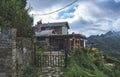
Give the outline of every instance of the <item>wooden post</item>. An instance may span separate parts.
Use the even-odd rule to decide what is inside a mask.
[[[65,51],[65,69],[67,67],[68,59],[68,51],[69,43],[68,32],[67,33],[67,40],[66,38],[67,43],[66,41],[67,45],[66,43],[67,47]]]
[[[37,65],[36,60],[36,42],[34,42],[34,65]]]
[[[37,57],[36,53],[36,49],[37,43],[35,38],[33,42],[34,46],[34,65],[37,65],[36,60],[36,55]]]

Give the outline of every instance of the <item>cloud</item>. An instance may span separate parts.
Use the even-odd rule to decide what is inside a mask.
[[[83,2],[81,5],[80,3],[78,8],[75,9],[77,10],[75,16],[76,14],[79,18],[75,21],[74,21],[72,25],[78,25],[80,26],[79,29],[77,28],[79,27],[73,27],[77,29],[74,30],[78,30],[82,32],[82,33],[87,34],[97,34],[104,33],[110,30],[114,29],[116,24],[114,26],[113,24],[118,22],[116,21],[117,22],[113,21],[116,19],[114,18],[118,18],[120,17],[119,15],[120,9],[119,11],[120,7],[120,4],[110,0],[102,1],[101,2],[97,0],[97,1],[94,2],[90,1],[86,3],[87,2]],[[86,22],[81,20],[80,17],[84,18],[86,21]],[[85,31],[89,31],[88,33]],[[84,23],[79,23],[82,22]],[[78,11],[79,9],[79,13]]]
[[[112,28],[113,26],[112,30],[119,31],[120,31],[120,18],[116,19],[115,20],[113,23]]]
[[[62,19],[73,18],[74,17],[73,13],[75,12],[75,8],[73,8],[76,6],[74,6],[70,8],[69,8],[58,13],[58,15],[57,19]]]
[[[33,11],[38,11],[42,13],[43,13],[47,12],[45,13],[52,11],[53,11],[59,8],[63,8],[62,7],[70,2],[72,2],[72,0],[67,1],[69,0],[27,0],[27,6],[31,6],[33,9]]]
[[[120,11],[120,3],[117,2],[117,3],[113,0],[108,0],[106,1],[101,3],[97,3],[96,1],[96,6],[97,4],[99,8],[103,9],[104,14],[106,14],[106,16],[111,17],[115,16],[115,17],[119,15]]]
[[[120,0],[113,0],[116,2],[120,2]]]
[[[58,12],[56,12],[52,14],[42,16],[36,15],[38,16],[34,16],[34,24],[40,19],[42,19],[44,23],[53,22],[68,21],[71,29],[70,28],[69,33],[75,32],[78,33],[82,33],[86,35],[94,35],[104,33],[110,30],[112,30],[119,31],[120,25],[120,0],[77,0],[79,1],[70,6]],[[72,0],[28,0],[28,4],[27,7],[30,4],[33,8],[30,14],[34,13],[35,14],[42,14],[51,12],[59,9],[72,2],[74,1]]]

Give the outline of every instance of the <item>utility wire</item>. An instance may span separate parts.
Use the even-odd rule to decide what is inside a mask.
[[[79,0],[76,0],[71,3],[59,9],[48,13],[40,14],[31,14],[34,15],[40,15],[38,16],[48,15],[62,10],[70,6],[78,1]]]

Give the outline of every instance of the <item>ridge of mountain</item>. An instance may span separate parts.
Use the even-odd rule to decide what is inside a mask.
[[[110,31],[105,34],[91,36],[86,39],[88,40],[87,43],[88,44],[94,43],[94,47],[98,48],[98,49],[104,53],[106,53],[112,56],[118,57],[119,55],[120,57],[120,31],[116,32],[114,31]]]

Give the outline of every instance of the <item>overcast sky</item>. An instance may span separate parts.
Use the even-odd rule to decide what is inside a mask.
[[[37,21],[41,19],[43,23],[58,22],[62,22],[67,21],[69,24],[70,28],[69,33],[75,32],[76,33],[81,33],[87,36],[92,35],[100,34],[102,33],[106,33],[106,32],[111,30],[114,31],[120,31],[120,0],[77,0],[79,1],[75,0],[28,0],[28,2],[27,6],[31,6],[32,8],[30,12],[30,14],[39,14],[37,15],[33,15],[34,19],[34,23],[35,25]],[[41,15],[44,14],[49,13],[55,11],[64,7],[75,1],[78,1],[76,2],[70,6],[59,11],[51,14],[45,15]]]

